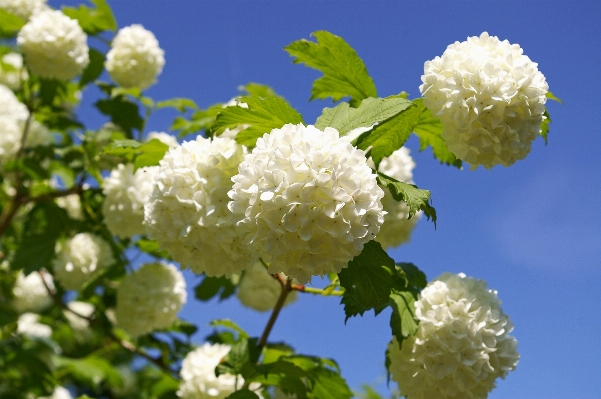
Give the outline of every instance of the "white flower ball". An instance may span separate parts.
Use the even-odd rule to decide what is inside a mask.
[[[56,201],[57,205],[62,208],[66,211],[68,216],[72,219],[81,221],[85,219],[84,216],[80,198],[78,194],[71,194],[66,196],[57,198]]]
[[[375,175],[367,164],[364,152],[353,147],[347,138],[340,138],[337,130],[328,127],[323,132],[312,126],[286,124],[280,129],[275,129],[257,140],[256,146],[240,165],[238,174],[232,178],[234,185],[229,195],[232,200],[229,204],[230,209],[240,220],[237,225],[247,233],[246,240],[258,249],[261,257],[268,263],[270,273],[282,272],[304,284],[316,275],[323,275],[330,272],[338,273],[362,250],[365,243],[373,239],[378,232],[384,216],[381,202],[384,192],[377,184]]]
[[[155,187],[150,200],[145,207],[145,221],[149,236],[157,241],[183,267],[190,267],[194,273],[205,273],[210,276],[230,276],[235,273],[240,273],[254,261],[253,254],[234,224],[234,218],[227,206],[229,199],[227,195],[232,186],[231,177],[237,173],[239,164],[247,150],[230,138],[215,138],[211,140],[198,136],[195,141],[189,141],[169,150],[161,161]]]
[[[15,120],[25,120],[29,117],[29,112],[24,104],[20,102],[12,90],[8,87],[0,83],[0,117],[8,117]]]
[[[424,98],[424,104],[442,121],[444,128],[442,135],[449,149],[460,159],[471,164],[474,169],[481,165],[488,168],[498,165],[508,166],[525,157],[531,151],[531,142],[539,135],[548,88],[544,75],[538,71],[537,64],[524,55],[519,45],[500,40],[484,32],[478,37],[470,37],[464,42],[457,42],[447,47],[443,55],[425,63],[420,90]]]
[[[396,201],[388,189],[384,189],[385,194],[382,200],[383,208],[386,213],[384,217],[384,222],[380,229],[376,239],[384,249],[396,247],[409,241],[412,232],[419,219],[421,218],[422,212],[418,212],[410,219],[408,219],[410,211],[408,205],[404,202]],[[416,166],[406,147],[402,147],[386,158],[382,159],[379,165],[379,171],[402,182],[406,183],[413,184],[413,177],[412,170]]]
[[[37,14],[41,11],[49,9],[45,2],[48,0],[0,0],[0,8],[21,18],[24,20],[28,20],[31,16]]]
[[[0,116],[0,165],[3,165],[10,160],[18,153],[20,146],[22,135],[22,130],[17,120],[6,116]]]
[[[229,345],[204,343],[204,345],[189,353],[183,361],[180,373],[180,386],[177,392],[178,397],[184,399],[223,399],[242,387],[244,383],[244,379],[238,375],[236,387],[236,376],[228,374],[221,374],[219,377],[215,376],[215,369],[221,361],[229,352],[231,348]]]
[[[60,282],[65,289],[72,290],[78,290],[89,280],[103,269],[113,264],[115,261],[110,245],[103,239],[95,234],[87,233],[80,233],[62,243],[57,243],[56,249],[57,257],[53,260],[54,274],[55,278]]]
[[[38,272],[32,272],[26,277],[22,271],[18,275],[13,290],[14,298],[12,302],[12,306],[14,310],[20,313],[31,312],[37,313],[42,311],[52,304],[52,299],[49,294],[46,285],[51,289],[54,289],[53,279],[51,275],[45,272],[44,277]]]
[[[262,263],[259,260],[250,267],[246,269],[237,290],[237,297],[243,305],[258,311],[263,312],[273,309],[281,293],[281,284],[270,274]],[[297,291],[291,291],[287,296],[284,306],[295,302],[297,298]]]
[[[23,67],[23,59],[21,55],[17,53],[7,53],[1,57],[0,68],[0,84],[4,85],[13,90],[19,89],[22,81],[27,79],[28,77],[27,71]]]
[[[182,274],[175,266],[161,263],[144,264],[140,269],[125,277],[117,290],[117,305],[115,310],[116,324],[130,335],[134,337],[148,333],[154,330],[168,327],[176,320],[177,314],[185,303],[187,297],[185,280]]]
[[[43,324],[39,322],[39,315],[32,313],[23,313],[19,318],[17,322],[17,333],[33,338],[42,338],[40,339],[49,338],[52,334],[52,330],[50,326]]]
[[[71,310],[64,310],[63,313],[71,326],[75,330],[81,331],[85,331],[89,326],[89,319],[94,313],[95,309],[94,305],[86,302],[76,301],[72,301],[67,304],[67,307]]]
[[[108,52],[105,66],[111,77],[116,83],[123,87],[129,88],[136,87],[144,89],[154,84],[157,77],[161,72],[165,62],[164,53],[153,33],[145,29],[142,25],[136,24],[120,29],[113,41],[111,50]]]
[[[390,371],[393,379],[398,383],[401,394],[411,399],[449,398],[484,399],[495,386],[495,380],[499,377],[503,378],[516,367],[519,359],[516,339],[508,334],[513,330],[513,324],[500,308],[501,303],[496,291],[488,289],[486,282],[459,274],[445,273],[430,283],[421,293],[419,299],[415,302],[416,316],[419,322],[417,335],[403,341],[401,350],[395,338],[389,346]]]
[[[151,141],[152,139],[156,139],[170,147],[177,147],[179,144],[176,137],[173,136],[165,132],[159,132],[153,131],[148,134],[145,141]]]
[[[149,201],[154,185],[154,180],[158,172],[158,166],[138,168],[135,172],[133,164],[119,164],[117,168],[111,171],[110,176],[103,180],[103,192],[106,196],[102,209],[107,227],[111,233],[121,238],[130,238],[134,236],[145,234],[146,230],[144,224],[144,205]]]
[[[17,42],[24,54],[26,63],[31,72],[43,78],[64,81],[69,81],[82,73],[89,63],[87,40],[86,35],[76,20],[70,18],[58,10],[46,10],[32,17],[30,21],[21,29],[17,37]]]

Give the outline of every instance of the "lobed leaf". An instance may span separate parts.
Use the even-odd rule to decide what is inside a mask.
[[[103,73],[104,67],[105,55],[94,48],[89,48],[89,56],[90,62],[82,74],[79,83],[80,88],[85,86],[89,83],[94,81]]]
[[[195,289],[195,297],[202,301],[207,301],[218,295],[220,301],[228,298],[234,294],[236,288],[231,279],[224,276],[218,277],[213,277],[205,276],[203,280]]]
[[[99,100],[94,104],[101,113],[110,117],[112,122],[122,128],[128,135],[128,137],[132,137],[132,128],[142,132],[145,122],[145,121],[140,115],[138,105],[133,102],[122,95],[118,95],[118,96],[108,99]]]
[[[185,98],[174,98],[167,100],[161,101],[156,104],[157,108],[174,108],[181,112],[186,112],[188,109],[197,110],[199,109],[195,102],[191,99]]]
[[[77,20],[84,31],[89,35],[95,35],[105,30],[116,31],[117,29],[117,24],[112,11],[106,0],[89,0],[97,7],[93,8],[81,4],[78,8],[62,6],[62,10],[65,15]]]
[[[26,21],[25,21],[16,15],[10,13],[3,9],[0,9],[0,38],[7,38],[15,36],[21,28],[25,25]]]
[[[392,313],[390,321],[390,325],[393,335],[396,337],[399,344],[402,344],[403,340],[417,332],[418,324],[417,320],[415,317],[415,308],[414,304],[416,299],[416,294],[408,291],[402,291],[398,292],[395,292],[390,295],[390,305],[392,308]]]
[[[153,139],[145,143],[141,143],[135,140],[116,140],[110,145],[103,148],[102,152],[105,154],[114,155],[122,158],[127,162],[133,162],[135,171],[136,170],[141,167],[152,166],[157,166],[168,150],[169,146],[156,139]]]
[[[436,219],[437,221],[435,208],[430,205],[430,191],[420,189],[416,186],[411,184],[401,182],[378,171],[378,177],[377,177],[379,184],[389,189],[394,199],[398,201],[405,201],[410,208],[409,217],[410,219],[418,210],[422,210],[428,219],[431,218],[436,226]]]

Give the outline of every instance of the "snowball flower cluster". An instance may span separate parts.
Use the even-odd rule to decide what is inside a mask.
[[[441,119],[444,126],[442,134],[450,151],[460,159],[471,164],[474,169],[480,165],[489,168],[498,165],[508,166],[525,157],[530,151],[532,142],[540,131],[548,88],[544,75],[537,68],[537,64],[524,55],[520,46],[499,39],[484,32],[478,37],[470,37],[464,42],[456,42],[448,47],[442,56],[426,62],[420,88],[426,106]]]
[[[258,249],[261,257],[268,263],[270,273],[282,272],[302,283],[308,282],[312,276],[341,271],[354,256],[360,253],[365,243],[373,239],[378,232],[384,216],[381,202],[384,192],[377,184],[376,177],[367,163],[364,152],[353,147],[348,138],[340,138],[338,131],[327,127],[323,132],[312,126],[286,124],[280,129],[275,129],[257,140],[256,146],[239,167],[239,174],[233,177],[234,184],[230,194],[230,209],[239,220],[237,225],[247,233],[246,240]]]
[[[32,17],[30,21],[21,29],[17,37],[17,42],[23,52],[27,64],[31,72],[43,78],[64,81],[69,81],[82,73],[89,63],[87,40],[86,35],[76,20],[70,18],[58,10],[46,10]]]
[[[165,328],[171,325],[176,319],[178,313],[186,301],[186,284],[182,274],[175,266],[161,263],[144,264],[140,269],[126,277],[117,289],[117,305],[115,310],[116,324],[133,337],[148,333],[155,329]]]
[[[142,25],[135,24],[130,26],[120,29],[113,41],[111,50],[108,52],[105,66],[111,77],[115,82],[121,86],[126,88],[137,87],[141,89],[145,89],[156,82],[156,78],[161,72],[165,62],[164,53],[153,33],[145,29]]]
[[[181,380],[177,396],[183,399],[223,399],[227,397],[235,391],[243,386],[245,380],[241,377],[228,374],[222,374],[215,377],[215,369],[221,361],[229,352],[231,348],[229,345],[204,343],[204,345],[189,353],[183,361],[180,373]]]
[[[0,84],[0,117],[7,117],[18,120],[26,120],[29,115],[27,108],[23,103],[21,103],[11,89],[5,85]]]
[[[53,260],[54,274],[55,278],[60,282],[65,289],[74,290],[78,290],[89,280],[103,269],[111,265],[115,262],[110,245],[104,240],[95,234],[87,233],[80,233],[62,243],[57,243],[56,249],[57,257]]]
[[[9,89],[17,90],[21,85],[22,80],[26,80],[28,76],[26,71],[23,67],[23,59],[21,55],[17,53],[7,53],[0,58],[0,84],[6,85]]]
[[[229,138],[214,138],[210,140],[199,136],[193,141],[184,142],[181,146],[170,149],[160,162],[155,188],[149,201],[145,207],[145,220],[148,234],[160,244],[183,267],[190,267],[194,273],[205,273],[210,276],[229,276],[241,272],[252,263],[254,257],[235,226],[233,216],[227,207],[229,199],[227,195],[232,186],[231,177],[237,173],[239,164],[246,152],[245,148]]]
[[[16,15],[24,20],[28,20],[32,15],[35,15],[41,11],[48,9],[46,4],[46,0],[0,0],[0,8],[8,12]]]
[[[12,291],[14,296],[12,303],[13,309],[19,313],[30,312],[41,312],[51,305],[52,299],[48,292],[48,288],[54,289],[53,279],[51,275],[46,272],[43,276],[38,272],[32,272],[27,276],[21,271],[18,275]]]
[[[176,137],[164,132],[159,132],[153,131],[148,134],[145,141],[151,141],[152,139],[156,139],[170,147],[177,147],[179,144]]]
[[[409,220],[409,206],[404,202],[395,200],[389,190],[385,189],[385,194],[382,203],[385,212],[384,221],[376,238],[384,249],[398,246],[409,241],[411,233],[421,216],[422,212],[418,212]],[[402,147],[388,157],[383,159],[379,165],[379,171],[402,182],[412,184],[413,182],[413,175],[412,170],[416,166],[406,147]]]
[[[497,291],[489,290],[485,281],[467,277],[463,274],[456,275],[445,273],[430,283],[421,293],[419,298],[415,303],[415,313],[419,323],[417,334],[403,342],[400,350],[396,338],[389,346],[390,371],[394,380],[398,382],[401,395],[406,395],[409,399],[450,398],[483,399],[495,386],[495,380],[499,377],[503,378],[516,367],[519,359],[516,339],[508,334],[513,330],[513,324],[501,309]]]
[[[144,224],[144,205],[148,201],[153,190],[154,180],[158,170],[157,166],[139,168],[134,172],[134,164],[119,164],[103,182],[103,192],[106,196],[102,208],[106,225],[111,233],[121,238],[130,238],[135,235],[145,234],[146,230]]]
[[[52,334],[52,330],[50,326],[43,324],[39,322],[39,315],[34,313],[23,313],[19,318],[17,322],[17,333],[27,336],[31,338],[42,338],[40,339],[49,338]]]
[[[259,260],[250,267],[246,269],[237,290],[237,297],[244,306],[263,312],[273,309],[281,292],[281,284],[271,275],[267,271],[264,265]],[[291,291],[287,297],[284,306],[294,302],[297,298],[297,291]]]

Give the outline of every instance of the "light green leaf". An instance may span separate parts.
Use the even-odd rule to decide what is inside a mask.
[[[368,98],[363,100],[358,108],[351,108],[348,103],[344,102],[332,108],[324,108],[322,115],[317,119],[315,126],[322,131],[326,127],[332,127],[338,130],[341,135],[346,133],[356,128],[372,126],[376,122],[381,122],[394,116],[405,110],[412,105],[411,101],[407,100],[401,96],[392,96],[385,98]]]
[[[217,327],[221,327],[229,329],[236,331],[239,335],[240,340],[241,339],[248,339],[249,337],[248,333],[239,326],[236,323],[229,319],[217,319],[210,322],[209,326]]]
[[[552,92],[548,91],[546,94],[546,98],[560,103],[563,104],[563,101],[559,98],[555,96]]]
[[[20,29],[24,26],[25,22],[24,20],[17,16],[2,9],[0,9],[0,37],[8,38],[16,35]]]
[[[167,107],[174,108],[183,113],[187,111],[188,109],[197,110],[199,109],[195,102],[193,100],[186,98],[174,98],[167,100],[161,101],[156,104],[157,108],[165,108]]]
[[[315,379],[313,390],[309,392],[308,397],[315,399],[350,399],[353,395],[346,382],[338,373],[326,368],[321,367],[314,370],[312,374]]]
[[[273,97],[277,97],[283,99],[283,97],[277,94],[274,89],[269,86],[257,83],[251,82],[243,86],[238,86],[238,90],[247,92],[250,95],[258,96],[262,98]]]
[[[83,72],[80,79],[79,86],[80,88],[97,79],[101,74],[104,68],[104,64],[105,58],[104,54],[95,49],[89,48],[89,54],[90,62],[86,68]]]
[[[228,107],[223,108],[217,117],[213,127],[213,132],[217,135],[221,134],[225,129],[234,129],[240,125],[249,125],[246,129],[237,134],[236,141],[241,144],[251,147],[255,145],[256,139],[271,131],[272,129],[279,128],[288,123],[295,124],[303,123],[302,116],[283,99],[275,97],[262,98],[254,95],[241,97],[241,101],[247,104],[249,108],[244,108],[236,106]]]
[[[317,39],[317,43],[303,39],[294,42],[284,48],[294,58],[293,63],[303,63],[324,73],[324,75],[316,80],[313,85],[311,99],[324,99],[330,97],[336,102],[347,96],[351,96],[351,105],[356,106],[361,100],[371,97],[377,97],[377,92],[374,82],[368,73],[364,63],[354,50],[344,39],[326,31],[317,31],[311,34]]]
[[[77,20],[84,31],[89,35],[95,35],[105,30],[116,31],[117,29],[117,24],[112,11],[106,0],[90,0],[96,7],[94,8],[82,5],[77,8],[71,7],[62,7],[62,10],[65,15]]]
[[[92,388],[98,387],[105,380],[109,385],[118,387],[122,385],[122,378],[120,373],[106,360],[102,358],[91,355],[81,359],[74,359],[63,357],[57,357],[58,368],[66,369],[71,375],[77,381]]]
[[[398,201],[405,201],[410,208],[409,217],[412,217],[418,210],[422,210],[428,219],[432,218],[432,220],[436,225],[436,211],[430,204],[430,191],[420,189],[416,186],[411,184],[401,182],[378,171],[378,180],[379,184],[389,189],[394,199]]]
[[[401,291],[399,292],[395,292],[390,295],[390,305],[392,308],[392,313],[390,323],[393,334],[397,339],[400,345],[404,339],[417,332],[418,324],[417,320],[415,317],[415,308],[414,303],[416,299],[415,294],[407,291]]]
[[[127,162],[133,162],[135,171],[136,170],[141,167],[158,165],[160,161],[168,150],[169,146],[156,139],[153,139],[145,143],[141,143],[135,140],[116,140],[110,145],[103,148],[102,152],[105,154],[114,155],[122,158]]]

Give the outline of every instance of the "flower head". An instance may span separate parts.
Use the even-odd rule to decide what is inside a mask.
[[[513,325],[506,314],[502,311],[496,291],[488,289],[486,282],[465,276],[445,273],[430,283],[421,293],[419,298],[415,303],[415,313],[419,323],[417,334],[404,341],[400,350],[396,338],[389,346],[390,371],[393,379],[398,383],[401,394],[411,399],[442,398],[452,398],[481,399],[486,398],[495,385],[495,380],[499,377],[503,378],[518,364],[517,341],[509,334],[513,329]]]
[[[243,305],[258,311],[263,312],[273,309],[281,292],[281,284],[271,275],[267,271],[264,265],[259,260],[250,267],[246,269],[237,290],[237,297]],[[297,291],[291,291],[287,297],[284,306],[294,302],[297,298]]]
[[[470,37],[464,42],[456,42],[448,47],[442,56],[426,62],[420,90],[424,98],[424,104],[442,121],[444,128],[442,135],[450,151],[474,168],[481,165],[488,169],[498,164],[508,166],[525,157],[530,151],[532,142],[540,131],[548,87],[544,76],[537,68],[537,64],[524,55],[519,45],[500,40],[484,32],[478,37]]]
[[[76,220],[84,220],[85,218],[84,216],[80,198],[78,194],[72,194],[57,198],[56,201],[57,205],[65,210],[70,218]]]
[[[364,152],[355,148],[333,128],[326,128],[323,132],[312,126],[286,124],[280,129],[275,129],[257,140],[256,146],[240,165],[238,174],[233,177],[234,185],[229,195],[232,200],[229,205],[230,209],[239,220],[237,225],[247,233],[246,240],[254,246],[269,265],[269,273],[282,272],[305,284],[312,276],[341,271],[354,256],[360,253],[365,243],[373,239],[378,232],[383,219],[381,199],[384,194],[366,161]]]
[[[35,15],[20,31],[17,38],[17,42],[25,56],[25,60],[31,72],[43,78],[69,81],[82,73],[89,63],[87,40],[86,35],[76,20],[70,18],[58,10],[46,10]]]
[[[15,120],[25,120],[29,117],[29,112],[24,104],[20,102],[12,90],[8,87],[0,83],[0,117],[8,117]]]
[[[111,50],[107,53],[107,59],[105,65],[107,70],[114,81],[121,86],[127,88],[136,87],[144,89],[154,84],[157,77],[161,72],[165,62],[164,53],[153,33],[145,29],[142,25],[135,24],[130,26],[120,29],[113,41]]]
[[[46,4],[46,0],[0,0],[0,8],[8,12],[16,15],[24,20],[28,20],[32,15],[36,15],[41,11],[48,9],[48,7]]]
[[[160,244],[183,267],[190,267],[194,273],[205,273],[210,276],[230,276],[234,273],[239,273],[252,263],[254,256],[240,235],[234,224],[234,217],[227,208],[228,200],[227,192],[232,188],[231,177],[237,173],[238,167],[246,151],[244,147],[237,144],[233,139],[223,138],[206,139],[199,136],[193,141],[184,142],[181,146],[170,149],[161,160],[154,190],[149,202],[145,205],[145,220],[148,234]]]
[[[186,284],[182,274],[175,266],[161,263],[153,263],[144,265],[139,269],[125,278],[117,290],[117,305],[115,311],[117,326],[123,329],[134,337],[151,332],[153,330],[167,327],[173,323],[186,300]]]
[[[51,275],[46,272],[43,276],[38,272],[32,272],[26,277],[22,271],[18,274],[13,290],[14,298],[12,302],[12,306],[18,313],[31,312],[41,312],[52,304],[52,299],[48,292],[48,288],[54,289],[53,279]]]

